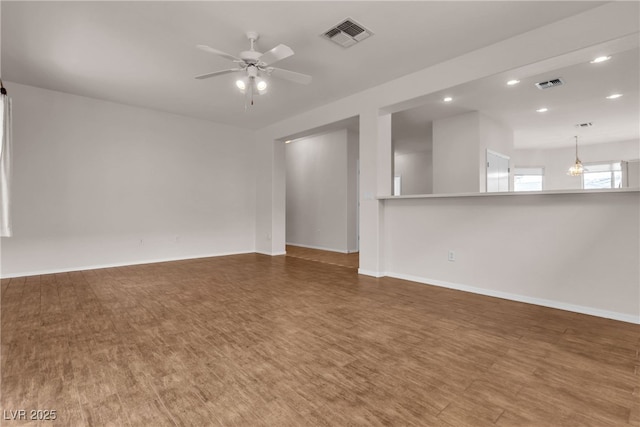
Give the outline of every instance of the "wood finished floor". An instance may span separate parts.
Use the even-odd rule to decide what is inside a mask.
[[[359,266],[359,253],[343,253],[320,250],[290,245],[286,245],[286,253],[288,257],[298,258],[325,263],[331,264],[339,266],[357,269]]]
[[[640,425],[640,326],[386,278],[378,279],[357,275],[353,269],[298,258],[243,255],[1,280],[1,409],[56,409],[58,420],[40,425],[204,426],[209,425],[266,426],[367,425],[470,426],[610,426]],[[3,421],[3,426],[28,425],[24,422]]]

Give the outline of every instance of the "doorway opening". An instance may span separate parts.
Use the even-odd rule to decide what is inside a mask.
[[[486,154],[487,158],[486,169],[486,192],[509,192],[510,176],[510,157],[494,151],[487,149]]]
[[[359,249],[359,122],[358,116],[301,133],[285,139],[285,173],[286,197],[285,240],[288,252],[297,257],[330,260],[341,254],[357,254]],[[335,264],[353,264],[353,255],[349,261],[331,262]]]

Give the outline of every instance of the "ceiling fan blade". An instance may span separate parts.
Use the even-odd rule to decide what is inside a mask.
[[[259,61],[265,63],[263,64],[269,65],[293,55],[294,53],[292,49],[284,44],[281,44],[266,52],[259,57]]]
[[[233,68],[235,69],[230,69],[213,72],[195,76],[195,79],[204,79],[216,76],[235,72],[243,70],[240,68]]]
[[[273,68],[271,74],[275,77],[291,81],[302,84],[308,84],[312,82],[312,77],[308,75],[288,70],[276,68]]]
[[[235,56],[219,50],[210,47],[205,45],[196,45],[197,48],[206,52],[211,53],[215,55],[220,56],[233,61],[238,61],[243,62],[241,59]]]

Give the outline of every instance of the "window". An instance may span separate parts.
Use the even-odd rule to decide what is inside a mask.
[[[621,162],[608,162],[606,163],[601,163],[585,164],[585,171],[582,177],[583,189],[594,189],[617,188],[622,188],[622,167]]]
[[[544,168],[540,167],[516,167],[514,170],[514,192],[533,191],[543,191],[544,172]]]

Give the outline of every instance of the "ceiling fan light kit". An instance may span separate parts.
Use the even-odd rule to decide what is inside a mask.
[[[279,61],[294,55],[294,51],[288,46],[281,44],[264,53],[255,50],[255,43],[259,38],[259,33],[250,30],[246,35],[250,42],[250,50],[242,51],[238,57],[205,45],[197,45],[197,48],[232,61],[238,65],[234,68],[202,74],[194,77],[199,80],[231,73],[242,73],[241,77],[236,80],[235,84],[242,94],[247,94],[250,98],[250,104],[254,105],[253,97],[254,93],[263,94],[267,92],[268,84],[264,77],[271,76],[301,84],[310,84],[312,76],[292,71],[273,67],[271,65]]]

